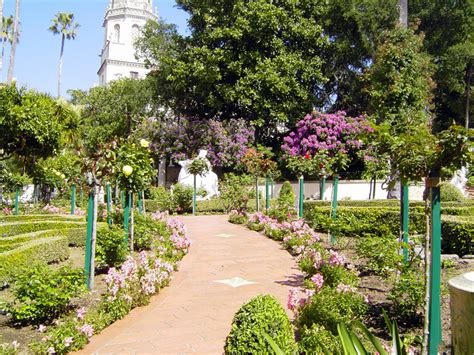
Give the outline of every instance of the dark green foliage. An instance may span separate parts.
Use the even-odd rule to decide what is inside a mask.
[[[453,218],[443,220],[441,225],[442,245],[442,249],[443,253],[453,254],[457,254],[462,257],[467,254],[474,252],[474,223],[471,216],[464,220],[459,220],[460,217],[457,217],[457,220]]]
[[[295,204],[295,194],[292,187],[290,182],[289,181],[285,181],[282,185],[277,202],[278,206],[284,206],[293,207]]]
[[[83,270],[64,267],[54,271],[49,267],[40,265],[34,265],[36,266],[28,269],[22,274],[18,275],[13,288],[13,293],[15,297],[15,301],[7,306],[7,311],[12,317],[14,321],[25,323],[36,323],[48,320],[52,320],[66,310],[69,303],[72,298],[78,296],[84,289],[84,279]]]
[[[13,250],[5,252],[0,254],[0,282],[4,282],[14,278],[19,269],[30,265],[32,261],[51,263],[62,261],[68,259],[69,257],[68,239],[64,237],[51,237],[47,238],[34,240],[19,247]]]
[[[0,215],[0,223],[18,222],[37,221],[51,220],[58,221],[65,221],[80,222],[84,221],[84,216],[66,215],[42,214],[29,214],[27,215]],[[70,206],[70,201],[68,201],[68,206]]]
[[[254,353],[263,354],[274,354],[263,333],[267,333],[276,343],[285,354],[291,354],[296,348],[292,327],[288,318],[283,308],[273,296],[269,295],[259,295],[241,307],[234,317],[230,333],[226,340],[225,351],[226,354],[250,354]]]
[[[440,187],[440,191],[441,195],[440,196],[441,203],[445,202],[446,201],[458,201],[462,202],[465,198],[461,191],[455,186],[453,184],[447,183],[442,183]]]
[[[323,326],[335,336],[337,333],[337,324],[341,322],[347,324],[353,319],[360,318],[366,313],[367,307],[362,296],[353,292],[338,292],[335,288],[323,287],[320,291],[313,296],[311,302],[303,308],[297,321],[299,330],[305,327],[310,328],[313,324],[317,324]]]
[[[172,190],[172,195],[171,193],[173,210],[179,213],[184,213],[192,211],[193,193],[193,188],[185,186],[181,184],[174,184]]]
[[[97,267],[111,266],[111,267],[120,265],[126,258],[128,250],[125,238],[125,233],[123,229],[119,227],[114,227],[97,231],[96,249],[96,253],[95,255]]]

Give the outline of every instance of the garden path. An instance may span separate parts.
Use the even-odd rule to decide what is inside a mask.
[[[302,281],[302,275],[298,269],[294,258],[277,243],[241,226],[228,223],[227,216],[198,216],[182,217],[193,243],[189,253],[183,260],[170,285],[153,298],[148,306],[135,309],[125,318],[114,323],[100,334],[92,338],[90,343],[78,354],[174,354],[193,353],[222,354],[226,337],[229,333],[233,317],[242,304],[259,294],[269,293],[277,297],[286,310],[288,288],[299,285]]]

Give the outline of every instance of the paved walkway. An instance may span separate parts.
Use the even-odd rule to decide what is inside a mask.
[[[227,222],[227,216],[182,217],[193,243],[190,252],[183,260],[170,285],[153,298],[148,306],[135,309],[125,318],[114,323],[100,334],[93,337],[81,354],[175,354],[192,353],[221,354],[235,314],[242,304],[259,294],[270,293],[277,297],[285,308],[289,288],[300,283],[302,277],[293,258],[275,242],[241,226],[231,224]]]

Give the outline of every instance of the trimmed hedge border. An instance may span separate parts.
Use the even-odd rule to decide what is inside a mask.
[[[29,243],[25,244],[20,247],[10,251],[0,254],[0,282],[4,282],[15,275],[15,272],[22,268],[30,265],[34,261],[49,263],[59,262],[69,258],[68,238],[61,236],[57,237],[53,237],[34,240]]]
[[[211,214],[209,213],[218,214],[225,214],[223,204],[219,198],[213,198],[215,199],[207,200],[197,201],[197,210],[198,214]],[[157,211],[164,212],[161,206],[161,201],[157,200],[145,200],[145,207],[147,212],[153,213]],[[256,210],[255,200],[249,200],[248,205],[248,211],[252,212]],[[260,202],[263,204],[260,206],[264,206],[264,202]]]
[[[86,226],[86,221],[78,221],[44,220],[41,221],[36,221],[16,222],[4,223],[0,224],[0,236],[7,237],[15,236],[15,235],[28,233],[42,230],[59,229],[76,228],[82,226]]]
[[[47,214],[35,214],[33,215],[13,215],[3,216],[5,215],[0,216],[0,223],[18,222],[37,221],[50,220],[71,221],[75,221],[77,222],[82,221],[86,221],[84,216],[69,215]]]
[[[337,212],[338,220],[338,225],[335,227],[340,235],[351,237],[362,237],[366,234],[377,235],[381,235],[391,233],[395,235],[399,235],[400,222],[400,213],[398,208],[394,207],[386,207],[374,205],[373,207],[338,206]],[[442,220],[441,224],[442,232],[442,253],[454,253],[462,256],[474,251],[474,223],[473,218],[469,215],[464,216],[442,215]],[[329,230],[332,224],[330,216],[331,207],[307,203],[304,212],[304,217],[311,227],[320,232],[325,232]],[[410,207],[409,222],[410,233],[418,233],[422,234],[426,232],[426,221],[423,207]]]

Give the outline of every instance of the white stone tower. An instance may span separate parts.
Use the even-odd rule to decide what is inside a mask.
[[[105,85],[111,81],[126,77],[133,78],[144,78],[148,71],[143,64],[135,58],[135,50],[133,45],[142,28],[148,20],[156,20],[158,16],[157,12],[153,10],[152,4],[152,0],[109,0],[109,4],[105,14],[103,26],[105,29],[104,46],[101,54],[101,64],[98,72],[100,85]]]

